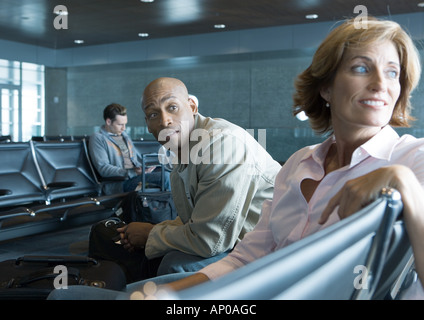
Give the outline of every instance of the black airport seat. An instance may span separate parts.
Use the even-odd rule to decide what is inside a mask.
[[[28,142],[8,143],[0,144],[0,208],[45,201],[45,194],[42,182],[40,178],[35,165],[31,148]]]
[[[81,141],[69,141],[59,142],[55,141],[37,142],[31,141],[34,150],[36,166],[39,170],[43,185],[46,191],[47,201],[51,201],[57,199],[63,199],[93,195],[99,195],[98,186],[92,174],[89,162],[87,158]]]
[[[85,150],[84,141],[58,142],[40,142],[30,141],[23,143],[14,143],[0,144],[0,157],[1,161],[0,170],[0,241],[33,234],[77,226],[82,224],[93,223],[111,216],[119,209],[120,203],[126,195],[125,193],[106,196],[102,194],[98,184],[91,170],[91,164]]]
[[[126,194],[118,194],[111,196],[104,196],[96,198],[92,198],[88,197],[62,202],[53,203],[49,205],[37,205],[30,208],[24,207],[16,207],[7,211],[0,212],[0,241],[8,240],[20,237],[46,232],[56,231],[70,228],[82,225],[91,224],[110,217],[118,211],[120,207],[120,201],[124,198]]]

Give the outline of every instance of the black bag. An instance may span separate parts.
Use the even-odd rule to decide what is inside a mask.
[[[163,190],[163,183],[160,190],[148,192],[144,188],[140,191],[131,191],[122,201],[121,206],[116,212],[117,216],[99,222],[92,226],[89,238],[89,256],[98,259],[110,260],[119,264],[124,271],[128,283],[133,282],[154,276],[159,265],[161,258],[149,260],[145,257],[144,248],[131,252],[127,250],[118,242],[120,238],[116,229],[126,223],[137,222],[146,222],[156,224],[166,220],[174,220],[177,215],[171,192]],[[162,165],[162,174],[164,169]]]
[[[146,222],[156,224],[165,220],[174,220],[177,215],[171,192],[164,191],[156,192],[146,192],[132,191],[122,201],[119,217],[113,217],[99,222],[92,226],[89,237],[89,256],[98,259],[110,260],[119,264],[124,271],[126,277],[127,283],[131,283],[140,280],[156,275],[156,270],[160,261],[148,261],[144,254],[144,248],[131,252],[127,250],[118,242],[120,238],[116,229],[126,223],[135,222]]]
[[[127,223],[134,222],[146,222],[156,224],[166,220],[174,220],[177,215],[176,209],[173,200],[172,195],[170,191],[149,192],[133,191],[128,194],[123,200],[121,205],[122,213],[118,216]]]
[[[125,274],[126,279],[126,283],[130,283],[142,279],[140,278],[142,262],[144,255],[137,251],[133,252],[130,252],[123,247],[119,242],[120,237],[116,229],[126,224],[117,217],[111,217],[111,218],[103,220],[95,224],[91,228],[89,238],[89,251],[88,256],[96,259],[109,260],[115,262],[121,267]]]
[[[122,269],[115,263],[111,261],[102,261],[84,256],[24,256],[19,258],[7,260],[0,263],[0,300],[6,299],[11,300],[37,300],[46,299],[49,294],[53,289],[58,288],[65,290],[64,286],[77,285],[84,285],[116,290],[123,290],[126,285],[125,276]]]

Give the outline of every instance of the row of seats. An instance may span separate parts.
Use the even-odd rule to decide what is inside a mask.
[[[13,142],[0,144],[0,159],[2,159],[0,167],[0,241],[36,233],[55,230],[97,221],[112,215],[126,193],[106,196],[102,192],[102,186],[105,182],[96,172],[89,156],[87,144],[87,140],[83,139],[78,141],[43,141]],[[157,152],[160,146],[156,141],[141,141],[136,144],[137,150],[140,154]]]
[[[45,136],[32,136],[31,139],[33,141],[58,141],[62,142],[67,141],[78,141],[89,138],[89,136],[85,135],[78,136],[72,135],[47,135]],[[8,143],[13,142],[12,136],[10,135],[1,135],[0,138],[0,143]]]
[[[31,140],[36,141],[58,141],[62,142],[67,141],[78,141],[89,138],[89,136],[85,135],[80,136],[70,135],[46,135],[44,136],[32,136]]]

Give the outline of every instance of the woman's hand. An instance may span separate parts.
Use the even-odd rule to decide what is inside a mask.
[[[356,212],[363,207],[377,198],[381,189],[385,187],[392,187],[401,193],[403,208],[403,218],[413,250],[415,259],[415,267],[421,282],[424,286],[424,190],[412,170],[405,166],[399,165],[392,165],[394,166],[383,167],[367,174],[347,182],[343,188],[330,200],[319,221],[322,224],[326,222],[329,216],[338,204],[339,206],[338,212],[340,220]]]
[[[401,194],[403,199],[407,194],[405,186],[413,182],[417,183],[418,182],[413,173],[409,168],[401,165],[393,165],[391,166],[383,167],[369,173],[347,182],[342,188],[329,202],[326,208],[323,212],[318,223],[324,224],[337,206],[339,206],[338,213],[341,220],[356,212],[378,198],[380,191],[385,187],[391,187],[397,189]]]

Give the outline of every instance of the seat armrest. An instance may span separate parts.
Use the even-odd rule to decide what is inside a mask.
[[[116,182],[125,181],[126,179],[126,177],[122,176],[110,176],[106,177],[100,177],[101,182]]]
[[[1,221],[8,219],[17,217],[22,216],[35,216],[35,212],[29,208],[23,207],[19,207],[3,212],[1,212],[0,217],[0,227],[1,225]]]
[[[47,186],[50,189],[60,189],[72,187],[76,185],[76,183],[74,182],[54,182],[47,184]]]
[[[0,189],[0,196],[11,195],[12,193],[12,191],[8,189]]]

